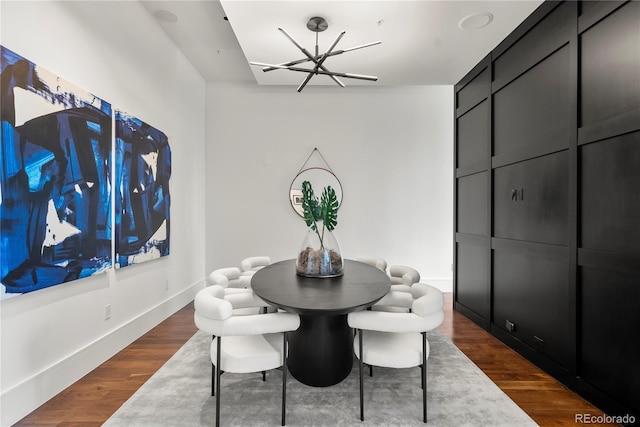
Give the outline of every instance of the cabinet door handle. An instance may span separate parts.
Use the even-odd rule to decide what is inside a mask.
[[[511,200],[514,201],[523,201],[524,199],[524,189],[522,188],[511,189]]]

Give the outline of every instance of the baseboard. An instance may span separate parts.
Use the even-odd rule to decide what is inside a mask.
[[[509,333],[492,324],[490,325],[490,333],[506,345],[521,355],[526,359],[546,372],[565,385],[569,388],[573,388],[576,380],[575,373],[571,371],[568,367],[564,366],[515,337]]]
[[[454,299],[454,309],[462,314],[470,320],[488,332],[490,329],[490,324],[489,320],[476,313],[462,304],[457,302]]]
[[[204,282],[200,281],[191,285],[183,290],[98,339],[24,381],[5,391],[0,396],[1,412],[0,426],[11,426],[66,388],[80,379],[128,345],[192,301],[197,291],[202,288]]]

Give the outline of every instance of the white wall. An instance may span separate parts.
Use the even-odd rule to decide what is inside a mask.
[[[171,182],[171,254],[165,258],[0,301],[1,367],[1,425],[11,425],[191,300],[204,277],[204,197],[205,83],[138,2],[71,2],[67,1],[21,2],[1,1],[0,6],[1,44],[82,88],[87,90],[164,131],[170,139],[173,163]],[[111,320],[104,320],[104,306],[112,305]]]
[[[291,208],[288,198],[289,185],[314,147],[318,148],[343,185],[344,195],[335,231],[345,258],[367,255],[384,257],[389,264],[406,264],[418,269],[424,282],[430,282],[447,291],[451,291],[452,272],[453,188],[453,87],[446,86],[387,88],[383,87],[308,87],[298,94],[293,87],[249,87],[226,84],[209,84],[207,92],[207,219],[206,270],[239,264],[243,257],[257,255],[270,255],[274,261],[295,258],[307,230],[304,222]]]

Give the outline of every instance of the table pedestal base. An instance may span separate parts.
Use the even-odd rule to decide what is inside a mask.
[[[323,387],[337,384],[348,376],[353,366],[353,352],[352,348],[353,332],[347,323],[347,314],[330,316],[322,315],[300,315],[301,324],[297,331],[289,333],[289,351],[288,368],[293,377],[302,383],[310,386]]]

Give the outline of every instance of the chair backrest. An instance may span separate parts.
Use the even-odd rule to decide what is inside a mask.
[[[441,291],[434,286],[423,283],[414,283],[411,287],[411,293],[414,299],[412,306],[412,312],[417,315],[423,317],[428,325],[428,330],[437,328],[444,321],[444,297]]]
[[[364,256],[360,257],[357,257],[356,260],[357,261],[365,263],[375,267],[382,271],[386,273],[387,266],[387,262],[383,258],[377,257]]]
[[[247,287],[247,282],[241,278],[241,272],[239,268],[235,267],[228,267],[224,268],[217,269],[210,273],[207,280],[209,286],[218,285],[224,288],[243,288]]]
[[[256,271],[266,266],[271,264],[271,258],[268,256],[255,256],[246,258],[241,261],[241,268],[243,272],[252,271]]]
[[[194,313],[194,321],[197,327],[209,334],[215,335],[219,335],[223,322],[233,315],[233,308],[232,304],[224,299],[225,292],[223,287],[219,285],[213,285],[200,290],[196,295],[194,301],[195,312]]]
[[[209,334],[217,336],[225,336],[256,335],[296,330],[299,326],[300,319],[297,314],[281,312],[264,314],[238,315],[234,313],[236,309],[267,306],[268,305],[251,291],[236,294],[226,295],[224,287],[214,284],[199,291],[194,300],[194,322],[199,329]]]
[[[411,267],[404,265],[393,265],[389,267],[389,273],[390,279],[392,284],[401,284],[409,286],[420,281],[420,276],[419,272],[415,269]]]
[[[444,319],[444,297],[440,290],[430,285],[422,283],[416,283],[411,286],[411,293],[396,291],[390,292],[379,302],[390,306],[405,307],[410,304],[411,312],[366,311],[368,310],[348,313],[348,323],[352,328],[400,333],[423,332],[437,328]]]
[[[407,312],[411,309],[414,300],[412,295],[410,292],[396,291],[391,290],[380,300],[373,305],[372,310],[377,310],[399,312]]]

